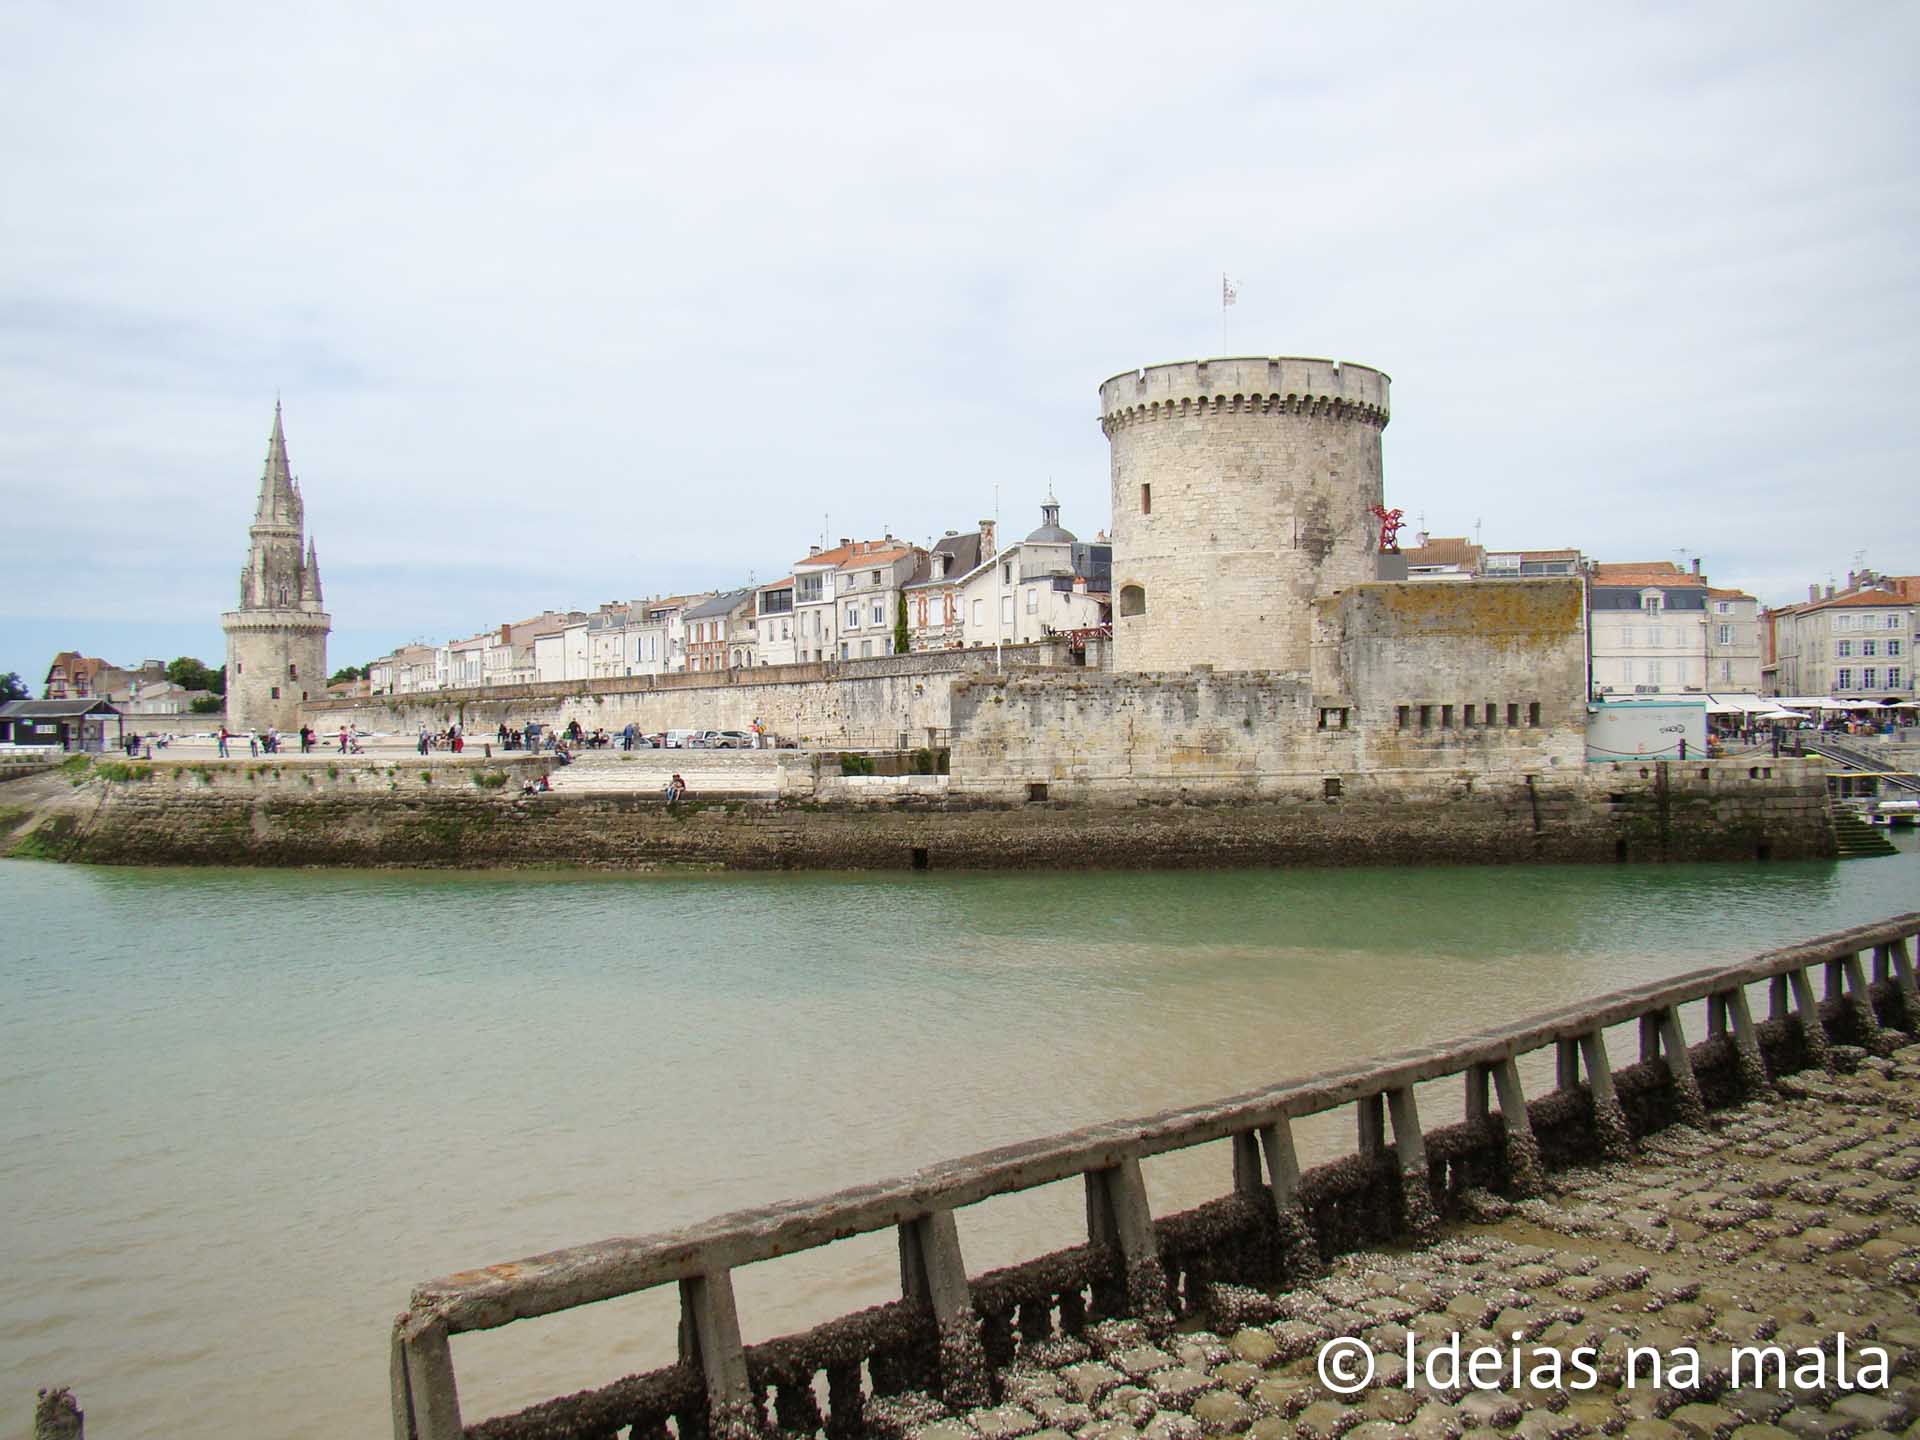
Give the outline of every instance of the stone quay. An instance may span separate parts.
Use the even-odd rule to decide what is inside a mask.
[[[392,1331],[394,1433],[403,1440],[530,1437],[726,1440],[777,1434],[897,1440],[1180,1440],[1245,1433],[1256,1440],[1621,1434],[1641,1440],[1867,1440],[1920,1433],[1920,999],[1913,965],[1920,913],[1613,994],[1441,1045],[1190,1108],[1015,1145],[817,1199],[724,1216],[671,1235],[613,1239],[421,1284]],[[451,1337],[670,1284],[681,1296],[679,1363],[473,1424],[462,1419]],[[892,1227],[900,1243],[901,1299],[775,1341],[743,1345],[732,1274],[742,1266]],[[989,1198],[1076,1178],[1086,1187],[1087,1243],[983,1275],[968,1273],[955,1213]],[[1188,1212],[1154,1217],[1140,1167],[1154,1156],[1225,1141],[1231,1154],[1231,1191]],[[1303,1170],[1294,1122],[1351,1115],[1354,1153]],[[1465,1083],[1464,1122],[1424,1129],[1416,1092],[1453,1080]],[[1528,1099],[1520,1061],[1551,1058],[1554,1088]],[[1635,1063],[1615,1065],[1613,1047],[1639,1045]]]

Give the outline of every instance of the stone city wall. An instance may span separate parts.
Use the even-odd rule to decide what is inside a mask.
[[[482,739],[503,724],[515,729],[531,721],[558,728],[577,718],[584,728],[617,732],[631,721],[647,734],[672,729],[747,729],[757,721],[781,739],[820,745],[896,747],[926,745],[942,739],[951,722],[949,695],[954,680],[967,674],[1067,665],[1065,644],[1055,641],[1027,645],[930,652],[871,659],[722,671],[429,692],[310,704],[306,719],[325,735],[346,722],[377,733],[412,733],[459,723],[471,735]]]
[[[387,764],[343,762],[101,765],[87,775],[56,774],[9,784],[0,816],[0,851],[91,863],[493,867],[565,864],[622,868],[693,865],[762,869],[1057,868],[1791,858],[1832,855],[1835,845],[1819,761],[1656,763],[1526,775],[1356,775],[1332,790],[1320,778],[1238,799],[1104,789],[1097,803],[970,796],[937,776],[841,780],[832,755],[742,753],[739,785],[700,775],[690,800],[669,810],[651,784],[622,793],[579,790],[521,796],[521,780],[550,762],[508,758]],[[477,775],[505,775],[497,785],[474,782]]]

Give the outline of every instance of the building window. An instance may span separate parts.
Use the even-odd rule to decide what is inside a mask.
[[[1539,727],[1541,719],[1541,705],[1538,701],[1528,703],[1528,726],[1533,727]]]
[[[278,686],[271,687],[270,698],[277,700],[280,698],[280,690]]]
[[[297,664],[289,663],[289,679],[298,679],[298,669]]]
[[[1038,607],[1038,588],[1030,586],[1027,591],[1026,600],[1026,612],[1031,615],[1037,613]]]
[[[1120,593],[1120,613],[1123,617],[1143,615],[1147,612],[1147,599],[1145,589],[1138,585],[1122,586]],[[976,600],[976,611],[979,604]]]
[[[1721,601],[1715,603],[1715,610],[1717,614],[1726,615],[1731,613],[1731,602]]]
[[[870,584],[877,587],[882,583],[881,578],[881,573],[878,569],[870,572]]]
[[[1506,721],[1507,727],[1517,727],[1519,723],[1519,705],[1515,703],[1508,703]]]
[[[1634,631],[1632,626],[1622,626],[1620,633],[1620,643],[1623,648],[1632,648]]]
[[[884,623],[884,602],[880,600],[874,600],[871,607],[871,623],[877,626]]]
[[[1730,645],[1732,641],[1732,627],[1729,623],[1717,626],[1717,643],[1723,646]]]
[[[1902,683],[1902,667],[1892,666],[1887,668],[1887,687],[1892,688],[1899,688]]]
[[[1836,655],[1843,658],[1851,656],[1852,652],[1852,642],[1849,640],[1841,640],[1836,643]]]
[[[1318,728],[1322,730],[1348,728],[1348,710],[1344,708],[1320,708]]]
[[[1151,514],[1151,483],[1143,483],[1140,488],[1140,506],[1142,515]]]
[[[1902,616],[1898,614],[1890,614],[1885,617],[1885,629],[1898,629],[1902,628]]]
[[[849,629],[858,629],[860,624],[860,606],[856,603],[849,603],[846,608],[845,623]]]
[[[1854,625],[1854,616],[1844,614],[1835,617],[1833,622],[1835,630],[1851,630]]]
[[[1876,688],[1878,683],[1878,672],[1877,667],[1865,667],[1862,672],[1862,687],[1868,689]]]
[[[1001,614],[1000,618],[1003,624],[1010,624],[1014,617],[1014,601],[1011,595],[1001,597]]]
[[[1654,615],[1660,612],[1663,598],[1658,594],[1649,594],[1643,597],[1643,608],[1647,614]]]
[[[849,659],[849,642],[841,641],[839,648],[839,655],[842,660]]]
[[[1866,639],[1861,642],[1861,655],[1869,657],[1876,656],[1878,648],[1878,642],[1872,639]]]
[[[1890,657],[1896,657],[1901,655],[1901,641],[1897,639],[1887,639],[1885,654]]]
[[[1835,682],[1836,688],[1844,690],[1852,687],[1852,670],[1848,667],[1840,667],[1837,672]]]
[[[872,640],[863,640],[861,643],[861,658],[872,658]]]
[[[1406,705],[1399,705],[1396,711],[1397,728],[1404,730],[1409,726],[1411,706]]]

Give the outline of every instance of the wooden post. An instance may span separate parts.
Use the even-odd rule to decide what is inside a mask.
[[[713,1440],[749,1440],[763,1429],[756,1419],[745,1354],[741,1340],[730,1269],[722,1268],[680,1281],[684,1336],[690,1338],[705,1382],[710,1429]]]
[[[1676,1113],[1680,1123],[1704,1130],[1707,1123],[1704,1103],[1691,1064],[1690,1053],[1676,1006],[1667,1006],[1658,1013],[1657,1024],[1661,1046],[1675,1095]]]
[[[1631,1132],[1615,1091],[1602,1031],[1595,1030],[1577,1037],[1580,1053],[1589,1077],[1595,1129],[1601,1153],[1608,1159],[1619,1160],[1628,1158],[1633,1150]]]
[[[1844,982],[1843,961],[1825,961],[1824,970],[1824,993],[1822,998],[1826,1001],[1834,1001],[1843,999],[1843,986]]]
[[[941,1393],[946,1403],[957,1411],[991,1404],[990,1384],[978,1315],[973,1306],[954,1213],[943,1209],[898,1226],[903,1300],[931,1310],[938,1335]]]
[[[1087,1172],[1089,1239],[1095,1246],[1110,1245],[1118,1251],[1124,1268],[1127,1305],[1133,1316],[1158,1329],[1173,1324],[1168,1286],[1158,1251],[1149,1204],[1138,1159],[1130,1156],[1109,1169]]]
[[[1816,1066],[1829,1071],[1833,1068],[1825,1029],[1809,973],[1803,968],[1790,972],[1788,978],[1793,993],[1796,1015],[1800,1025],[1808,1058]]]
[[[1769,1021],[1785,1021],[1789,1012],[1789,983],[1786,975],[1775,975],[1769,979]]]

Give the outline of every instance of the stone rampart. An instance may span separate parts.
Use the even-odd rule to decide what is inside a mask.
[[[617,732],[631,721],[646,733],[678,729],[746,729],[756,721],[781,738],[822,745],[900,747],[942,742],[951,722],[949,695],[952,682],[965,675],[1068,665],[1064,641],[1026,645],[942,651],[869,659],[723,671],[425,692],[311,704],[306,709],[308,720],[325,735],[347,722],[375,732],[408,733],[459,723],[476,738],[505,724],[515,729],[531,721],[558,728],[577,718],[583,727]]]

